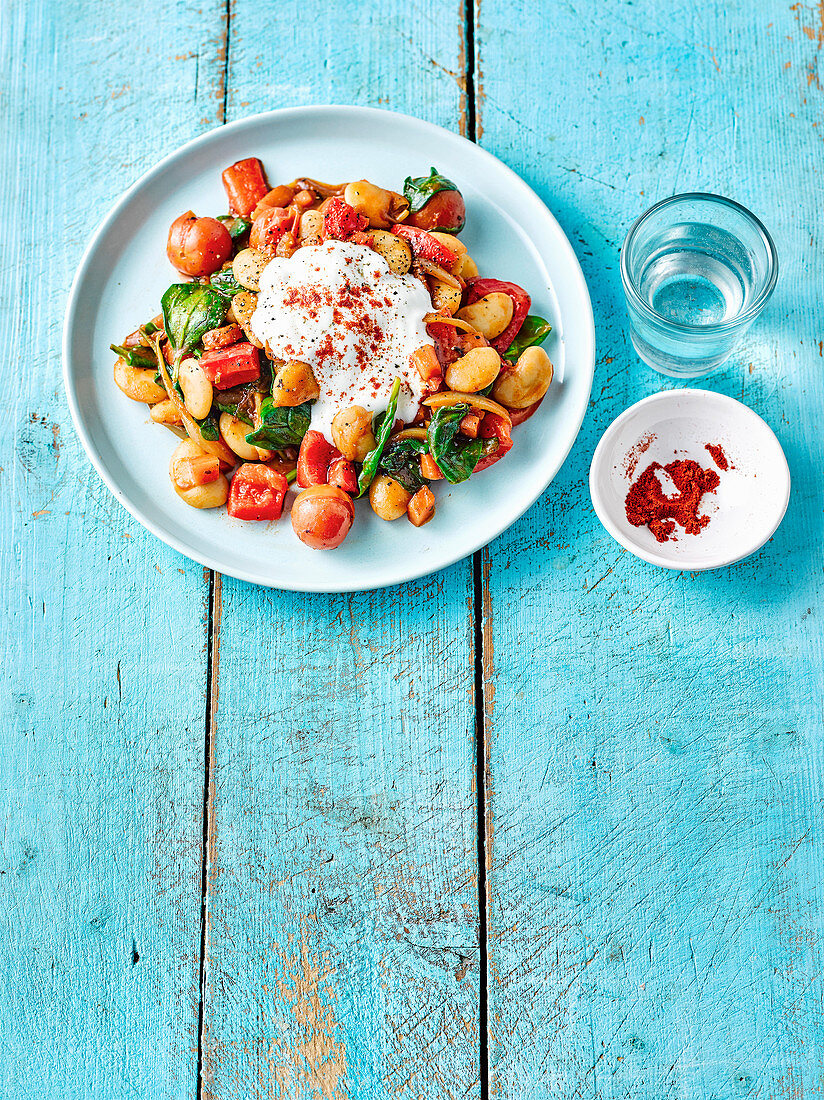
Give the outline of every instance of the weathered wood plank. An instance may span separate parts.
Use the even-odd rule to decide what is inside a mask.
[[[71,428],[60,381],[60,340],[66,292],[88,235],[122,189],[164,152],[219,118],[223,68],[215,53],[224,22],[222,2],[195,12],[174,5],[155,11],[141,39],[139,10],[125,4],[7,3],[0,21],[0,69],[4,120],[0,126],[1,204],[5,248],[0,305],[5,346],[0,539],[3,664],[0,745],[3,773],[3,853],[0,877],[0,982],[3,1026],[0,1095],[12,1098],[195,1097],[196,1087],[202,793],[207,622],[204,574],[146,533],[119,507],[92,471]]]
[[[215,651],[220,657],[214,713],[208,885],[207,981],[203,1045],[204,1095],[220,1100],[257,1097],[470,1097],[478,1094],[478,980],[471,563],[462,563],[440,576],[391,591],[351,597],[304,597],[262,590],[225,580]],[[346,7],[326,9],[323,20],[306,20],[299,5],[234,3],[230,42],[228,115],[232,117],[269,107],[335,100],[382,105],[416,113],[456,129],[461,118],[462,8],[388,5],[377,22],[354,25]],[[260,27],[271,43],[289,42],[288,49],[264,47]]]
[[[593,293],[600,355],[590,414],[572,456],[546,496],[487,554],[487,665],[491,1094],[508,1097],[802,1096],[820,1092],[824,1045],[822,955],[824,838],[821,831],[822,574],[820,545],[822,380],[814,248],[819,220],[821,14],[815,5],[703,5],[618,2],[539,5],[483,0],[478,17],[481,142],[523,174],[546,199],[576,243]],[[631,220],[658,197],[689,189],[716,190],[737,198],[761,214],[775,234],[785,274],[773,304],[726,371],[704,384],[746,400],[776,429],[787,451],[795,483],[790,511],[775,539],[749,562],[706,576],[657,571],[623,552],[600,527],[591,509],[585,480],[594,445],[609,421],[633,400],[670,385],[637,362],[628,343],[617,264],[620,242]]]

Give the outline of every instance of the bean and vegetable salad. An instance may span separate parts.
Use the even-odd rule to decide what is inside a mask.
[[[374,512],[387,522],[405,517],[418,528],[435,515],[437,481],[459,484],[502,459],[512,447],[512,429],[533,415],[550,387],[554,367],[541,345],[551,330],[548,321],[531,313],[530,293],[513,282],[482,276],[459,236],[466,219],[465,201],[455,185],[433,168],[427,176],[406,179],[401,194],[361,180],[336,186],[305,178],[271,187],[259,159],[248,157],[222,172],[230,212],[215,218],[185,212],[171,223],[166,256],[185,280],[174,283],[162,294],[160,313],[110,348],[117,355],[113,379],[127,397],[149,405],[151,419],[181,437],[168,468],[173,489],[186,504],[203,509],[223,507],[238,521],[278,521],[290,499],[293,531],[309,548],[328,549],[341,545],[355,521],[355,498],[367,496]]]

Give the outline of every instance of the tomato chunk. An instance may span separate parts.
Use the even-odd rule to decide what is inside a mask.
[[[305,434],[300,447],[297,466],[297,484],[304,488],[317,485],[323,485],[328,483],[329,468],[333,460],[342,457],[339,451],[318,431],[310,430]]]
[[[228,198],[231,212],[247,218],[269,191],[260,159],[248,158],[235,163],[222,172],[222,179]]]
[[[531,299],[526,290],[516,284],[496,279],[476,277],[468,280],[464,304],[470,305],[489,294],[498,292],[507,294],[513,300],[513,316],[507,328],[489,343],[501,354],[507,351],[520,330],[531,306]]]
[[[504,418],[488,411],[484,416],[478,430],[478,437],[485,439],[497,439],[498,447],[492,454],[482,457],[475,468],[475,472],[488,468],[506,455],[512,446],[512,442],[510,426]]]
[[[278,520],[282,513],[284,499],[288,486],[285,476],[263,464],[253,463],[245,463],[238,468],[232,479],[227,506],[228,514],[235,518],[247,520]]]
[[[199,359],[199,364],[214,387],[221,390],[258,379],[260,375],[259,354],[258,349],[251,343],[245,342],[207,352]]]
[[[457,261],[457,254],[442,244],[427,231],[404,224],[395,224],[391,229],[392,233],[406,240],[409,244],[414,255],[430,261],[448,269]]]
[[[359,214],[348,204],[342,199],[334,197],[325,208],[323,222],[323,234],[324,238],[331,238],[346,241],[367,228],[369,223],[367,218]],[[364,243],[362,240],[354,243]]]
[[[252,225],[249,240],[249,246],[274,256],[279,241],[287,232],[294,233],[296,222],[295,215],[282,208],[274,207],[265,210],[255,220]]]
[[[357,477],[353,463],[342,456],[332,459],[329,465],[327,478],[329,486],[335,486],[351,494],[357,493],[358,489]]]

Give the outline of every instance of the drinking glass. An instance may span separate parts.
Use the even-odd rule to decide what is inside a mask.
[[[621,250],[621,275],[626,297],[632,343],[639,356],[655,370],[673,377],[693,378],[708,374],[725,362],[768,300],[777,281],[778,261],[774,243],[760,220],[738,203],[712,193],[686,193],[665,199],[649,209],[631,227]]]

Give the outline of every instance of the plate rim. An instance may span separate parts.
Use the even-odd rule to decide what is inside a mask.
[[[697,387],[664,389],[640,399],[624,410],[607,426],[597,444],[591,461],[588,480],[590,496],[594,511],[605,529],[623,549],[649,564],[679,572],[704,572],[724,568],[742,561],[756,553],[773,537],[786,515],[791,495],[792,479],[788,461],[777,435],[763,417],[748,405],[729,395]],[[761,422],[774,442],[786,473],[785,490],[775,523],[764,537],[742,553],[720,554],[704,563],[697,564],[630,544],[607,510],[596,484],[597,476],[604,461],[608,446],[620,428],[639,408],[673,401],[685,397],[689,399],[707,399],[738,407]]]
[[[346,104],[311,104],[258,112],[210,129],[176,147],[142,173],[118,198],[94,230],[78,262],[66,303],[62,336],[62,381],[73,425],[90,463],[119,505],[156,538],[188,559],[225,576],[275,590],[311,593],[342,593],[372,591],[398,586],[445,570],[487,546],[522,517],[535,504],[560,471],[578,437],[589,403],[593,384],[596,351],[594,315],[588,286],[579,260],[565,231],[539,195],[510,167],[483,147],[454,131],[415,116],[388,109]],[[507,176],[516,191],[525,192],[541,209],[565,243],[570,273],[574,274],[586,313],[575,321],[584,331],[590,355],[575,366],[589,374],[577,408],[573,406],[571,421],[575,428],[560,458],[524,507],[501,524],[494,522],[481,539],[435,565],[411,570],[402,568],[370,586],[358,581],[350,585],[321,583],[281,584],[250,569],[232,566],[207,553],[198,552],[148,516],[139,505],[130,500],[107,469],[87,433],[70,368],[72,338],[79,319],[79,302],[87,273],[100,240],[111,230],[134,195],[175,161],[226,134],[248,127],[319,112],[341,113],[356,117],[391,116],[460,145],[465,144]]]

